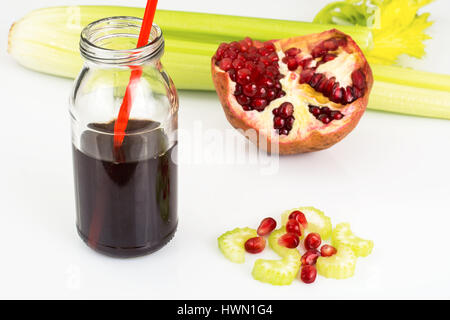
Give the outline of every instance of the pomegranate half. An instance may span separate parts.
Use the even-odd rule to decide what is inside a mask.
[[[253,41],[249,38],[236,42],[221,44],[212,59],[212,75],[215,87],[228,120],[235,128],[243,130],[245,135],[265,150],[282,154],[292,154],[322,150],[335,144],[352,131],[359,121],[366,108],[373,81],[371,69],[361,50],[348,35],[333,29],[322,33],[299,37],[265,42]],[[249,129],[255,130],[255,136],[247,134]]]

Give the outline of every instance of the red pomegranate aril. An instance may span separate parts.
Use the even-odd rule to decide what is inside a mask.
[[[299,65],[303,68],[304,68],[308,67],[313,60],[312,58],[308,58],[301,60],[299,63]]]
[[[325,53],[326,55],[327,50],[320,45],[318,46],[317,46],[312,50],[311,55],[314,57],[312,58],[317,58],[323,56]]]
[[[331,115],[331,110],[330,108],[325,106],[326,107],[322,107],[321,110],[320,108],[321,114]]]
[[[236,51],[235,51],[230,48],[226,50],[223,55],[224,58],[229,58],[233,60],[234,59],[238,56],[237,55]]]
[[[310,284],[314,282],[317,276],[317,271],[315,267],[316,266],[308,265],[307,265],[302,267],[300,275],[301,280],[306,284]]]
[[[274,80],[266,76],[264,76],[260,79],[259,84],[266,87],[267,88],[273,88],[275,85]]]
[[[321,238],[319,234],[317,233],[311,233],[307,235],[304,241],[304,245],[307,250],[311,250],[316,249],[320,246],[321,242]]]
[[[276,67],[270,66],[266,68],[266,75],[272,78],[275,78],[279,73],[278,69]]]
[[[250,46],[248,44],[245,40],[242,40],[238,43],[240,43],[240,51],[243,52],[247,52]]]
[[[238,58],[234,60],[233,59],[232,65],[234,69],[239,70],[243,68],[244,66],[244,62],[238,59]]]
[[[316,91],[324,93],[322,92],[324,92],[326,87],[328,83],[328,79],[324,76],[317,85],[316,87]]]
[[[265,66],[269,66],[273,63],[272,62],[267,56],[263,56],[261,57],[260,57],[259,61],[263,63]]]
[[[365,89],[366,85],[365,77],[362,71],[360,70],[354,70],[351,76],[353,83],[354,86],[360,90]]]
[[[353,89],[355,100],[360,98],[364,95],[362,90],[357,88],[358,87],[353,87]]]
[[[337,40],[333,38],[331,39],[326,40],[322,43],[322,47],[326,50],[329,51],[333,51],[337,50],[339,45]]]
[[[276,49],[274,44],[271,42],[265,42],[264,44],[264,48],[270,52],[275,52]]]
[[[354,101],[354,97],[353,88],[349,86],[347,86],[345,93],[344,100],[346,104],[348,104]]]
[[[236,82],[237,82],[242,85],[246,85],[246,84],[250,83],[251,79],[251,77],[250,79],[251,74],[250,70],[244,68],[237,71],[236,78]]]
[[[322,61],[326,63],[327,62],[334,60],[336,57],[336,55],[332,54],[326,54],[322,59]]]
[[[288,219],[296,219],[306,230],[307,226],[307,221],[305,216],[301,211],[295,210],[297,211],[294,211],[290,214]],[[320,113],[320,108],[319,111]],[[316,108],[318,108],[317,106]]]
[[[292,115],[294,110],[294,106],[290,102],[286,102],[282,104],[281,105],[279,109],[280,110],[280,114],[283,118],[287,118],[291,116]]]
[[[244,247],[245,245],[245,250],[250,253],[255,254],[262,252],[265,249],[266,241],[263,237],[255,237],[246,241]]]
[[[251,83],[246,85],[243,88],[243,93],[248,97],[254,97],[256,95],[258,87],[254,84]]]
[[[241,105],[245,105],[250,104],[251,100],[250,98],[243,94],[236,96],[236,98],[237,102]]]
[[[322,246],[320,252],[321,252],[321,256],[325,257],[329,257],[332,256],[337,253],[337,250],[333,246],[326,244]]]
[[[324,114],[320,114],[317,119],[323,123],[324,124],[328,124],[330,123],[332,119],[328,115]]]
[[[280,98],[285,96],[286,94],[286,92],[284,91],[280,91],[277,96],[277,98]]]
[[[253,71],[255,69],[256,65],[251,61],[245,61],[244,66],[244,68],[249,69],[251,71]]]
[[[266,98],[270,101],[271,101],[277,98],[278,92],[274,89],[269,89],[267,92],[267,96]]]
[[[315,250],[308,250],[306,253],[305,252],[301,258],[301,263],[303,266],[310,265],[315,265],[320,255],[319,251]]]
[[[347,44],[347,39],[345,38],[338,38],[337,40],[338,46],[346,46]]]
[[[235,89],[235,93],[234,91],[235,96],[237,96],[243,93],[243,89],[241,85],[237,84],[236,83]]]
[[[312,112],[312,114],[317,117],[318,116],[321,114],[321,111],[319,107],[315,106],[311,106],[309,110],[311,114]]]
[[[295,234],[296,235],[300,237],[302,234],[301,226],[300,226],[299,222],[295,219],[290,219],[286,224],[286,232]]]
[[[287,248],[291,248],[292,249],[298,247],[300,241],[299,237],[295,234],[291,233],[286,233],[278,239],[278,244]]]
[[[305,69],[301,72],[300,77],[300,84],[304,84],[309,82],[312,78],[314,75],[314,70],[312,69]]]
[[[344,89],[339,87],[335,84],[332,95],[331,100],[332,101],[336,103],[341,103],[345,93],[345,91]]]
[[[264,236],[269,234],[275,229],[277,224],[275,220],[273,218],[269,217],[262,220],[257,230],[257,234],[260,236]]]
[[[327,82],[326,89],[325,87],[324,92],[323,90],[324,95],[328,97],[332,95],[334,86],[335,84],[335,77],[331,77]]]
[[[315,88],[323,78],[324,77],[323,74],[316,73],[315,75],[314,73],[314,75],[309,82],[309,85],[313,88]]]
[[[285,120],[282,118],[277,116],[277,117],[274,118],[274,127],[275,129],[279,129],[283,128],[285,124]]]
[[[268,104],[267,100],[266,99],[256,98],[257,99],[253,99],[250,104],[252,107],[258,111],[263,111]]]
[[[270,61],[274,62],[278,62],[279,60],[279,59],[278,55],[274,52],[275,53],[271,53],[268,57],[270,60]]]
[[[236,81],[236,71],[235,69],[231,69],[227,71],[227,72],[229,76],[232,81]]]
[[[253,45],[253,40],[249,37],[247,37],[243,40],[242,41],[246,42],[249,47],[252,47]]]
[[[286,123],[285,127],[289,130],[291,130],[294,124],[295,120],[296,119],[292,116],[291,116],[286,119]]]
[[[295,58],[292,58],[288,60],[287,65],[287,66],[290,71],[294,71],[297,70],[298,66],[298,63]]]
[[[254,109],[250,106],[248,105],[243,105],[242,107],[244,111],[250,111]]]
[[[285,55],[287,56],[294,57],[300,53],[302,51],[299,49],[294,47],[292,48],[291,48],[285,51]]]
[[[255,94],[255,97],[260,98],[266,98],[267,96],[267,90],[266,88],[262,86],[258,86]]]
[[[338,111],[332,111],[331,113],[331,117],[335,120],[340,120],[344,117],[342,113]]]
[[[224,58],[219,62],[219,66],[223,71],[227,71],[231,69],[232,68],[232,64],[233,60],[230,58]]]
[[[279,135],[288,135],[289,133],[290,132],[286,129],[280,129],[279,131]]]

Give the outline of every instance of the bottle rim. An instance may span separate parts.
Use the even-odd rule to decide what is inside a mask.
[[[150,60],[161,57],[164,50],[164,39],[162,31],[157,24],[153,24],[148,42],[145,46],[138,48],[120,49],[118,50],[105,47],[105,41],[111,44],[111,39],[120,38],[133,38],[138,39],[143,20],[140,18],[128,16],[115,16],[101,19],[93,22],[86,26],[81,33],[80,46],[81,55],[87,60],[97,63],[112,65],[140,65]]]

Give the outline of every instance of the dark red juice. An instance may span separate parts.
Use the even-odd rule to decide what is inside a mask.
[[[164,246],[174,235],[177,225],[177,166],[172,158],[176,144],[170,144],[158,123],[146,120],[135,120],[131,119],[128,124],[125,138],[120,149],[114,151],[113,142],[114,122],[89,125],[90,129],[84,132],[80,139],[80,149],[73,145],[74,168],[77,211],[77,229],[82,239],[92,248],[104,254],[120,257],[133,257],[153,252]]]

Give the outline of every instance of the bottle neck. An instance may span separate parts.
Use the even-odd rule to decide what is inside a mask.
[[[142,23],[142,19],[131,17],[112,17],[96,21],[88,25],[81,33],[80,47],[80,51],[85,60],[93,63],[111,66],[138,66],[149,63],[159,61],[163,54],[164,50],[164,40],[161,29],[155,24],[153,24],[148,44],[140,48],[136,48]]]

